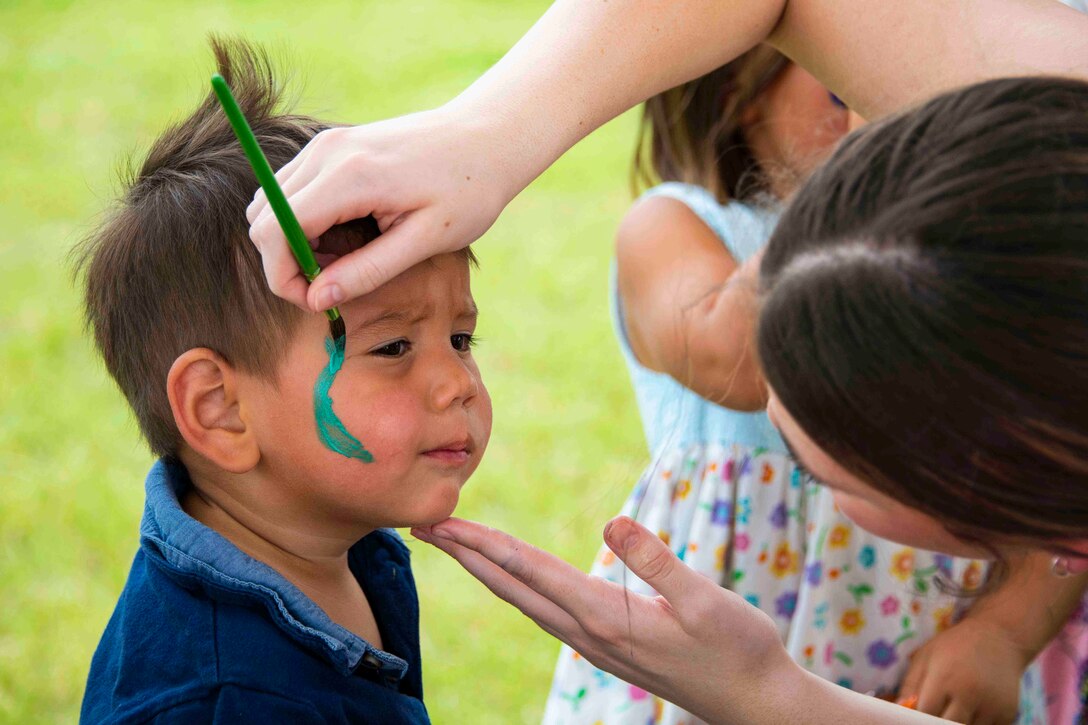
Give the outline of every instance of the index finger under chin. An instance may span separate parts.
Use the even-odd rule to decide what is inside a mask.
[[[601,610],[610,600],[609,595],[613,593],[605,581],[588,575],[559,558],[503,532],[474,522],[452,518],[431,528],[431,535],[450,539],[464,547],[475,551],[501,568],[517,580],[557,605],[580,622],[608,617]]]

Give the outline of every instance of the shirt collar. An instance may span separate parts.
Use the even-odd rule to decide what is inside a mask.
[[[187,471],[180,462],[160,458],[152,467],[145,482],[146,502],[141,528],[141,545],[153,561],[188,587],[201,586],[209,597],[218,599],[226,595],[235,600],[240,595],[263,603],[277,626],[303,646],[319,652],[344,674],[351,674],[362,661],[388,678],[402,679],[408,667],[406,660],[379,649],[331,620],[322,609],[274,569],[250,557],[221,535],[189,516],[181,507],[179,497],[192,484]]]

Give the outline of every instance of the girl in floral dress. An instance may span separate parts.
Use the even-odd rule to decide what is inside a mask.
[[[930,700],[945,698],[928,709],[941,716],[959,697],[1000,703],[997,710],[1022,723],[1046,723],[1046,701],[1037,666],[1028,663],[1046,643],[1037,641],[1029,654],[1011,651],[1003,668],[971,661],[970,633],[942,650],[939,633],[954,627],[971,601],[946,594],[949,588],[977,589],[986,577],[986,565],[897,545],[858,529],[837,511],[830,493],[799,469],[763,411],[763,384],[749,346],[743,287],[754,282],[757,258],[777,219],[776,206],[847,130],[847,111],[813,77],[763,46],[715,72],[649,100],[644,115],[644,136],[636,161],[636,181],[664,180],[641,196],[620,228],[613,294],[617,335],[631,375],[652,460],[622,510],[659,534],[689,566],[737,592],[772,617],[791,655],[812,672],[851,689],[894,698],[899,692],[914,652],[929,641],[923,660],[937,673],[940,657],[979,670],[977,678],[953,693],[921,671],[911,673],[911,686]],[[568,647],[562,647],[543,723],[696,723],[696,718],[595,668]],[[591,571],[641,594],[651,591],[603,547]],[[1018,594],[1051,605],[1054,594],[1031,582]],[[1080,596],[1079,582],[1061,595],[1072,602]]]

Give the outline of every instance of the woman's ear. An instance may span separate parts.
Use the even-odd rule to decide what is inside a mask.
[[[1053,565],[1055,569],[1062,568],[1066,573],[1074,575],[1081,574],[1088,572],[1088,539],[1082,540],[1065,541],[1061,542],[1064,548],[1072,552],[1076,552],[1077,556],[1072,556],[1064,554],[1057,556]]]
[[[763,108],[759,96],[745,105],[741,111],[738,118],[741,128],[746,132],[753,126],[761,121],[763,116]]]
[[[167,392],[174,420],[180,434],[190,448],[223,470],[238,474],[245,473],[256,466],[260,458],[260,452],[254,431],[246,422],[244,408],[239,396],[239,388],[235,370],[219,355],[208,348],[194,348],[185,352],[174,361],[167,378]]]
[[[867,120],[852,110],[849,110],[848,115],[848,131],[851,132],[867,124]]]

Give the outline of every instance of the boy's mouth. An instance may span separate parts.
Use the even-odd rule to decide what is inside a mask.
[[[472,450],[472,442],[470,438],[462,438],[441,445],[437,447],[423,452],[422,455],[432,460],[450,465],[459,465],[465,463],[471,458]]]

